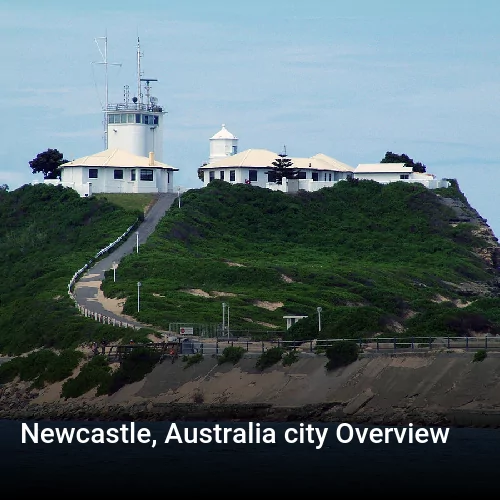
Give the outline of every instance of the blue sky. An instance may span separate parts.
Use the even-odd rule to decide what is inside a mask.
[[[399,0],[306,1],[256,0],[251,2],[191,1],[89,1],[83,2],[0,0],[1,75],[2,143],[0,150],[0,184],[7,183],[11,190],[41,177],[32,175],[28,162],[47,148],[56,148],[69,160],[103,150],[101,105],[104,101],[104,67],[90,64],[101,60],[94,38],[108,36],[108,60],[122,65],[109,67],[109,102],[122,102],[124,84],[136,88],[136,39],[140,35],[144,76],[158,79],[152,90],[167,111],[164,124],[163,161],[179,168],[174,182],[186,189],[202,187],[195,171],[209,156],[209,139],[223,124],[239,138],[239,150],[258,147],[280,152],[285,144],[289,156],[310,156],[321,152],[350,165],[379,162],[387,152],[404,153],[427,166],[427,171],[442,177],[456,178],[473,207],[487,219],[496,234],[500,236],[500,218],[494,208],[500,179],[497,122],[500,115],[500,4],[493,1],[421,1],[408,4]]]

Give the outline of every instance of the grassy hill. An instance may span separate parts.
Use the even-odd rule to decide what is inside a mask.
[[[448,190],[429,191],[421,186],[401,183],[382,185],[371,181],[344,182],[318,192],[289,195],[255,187],[214,181],[207,187],[185,193],[180,210],[175,203],[138,254],[130,254],[121,262],[117,282],[107,278],[102,287],[107,296],[128,298],[124,312],[163,329],[176,322],[220,325],[223,300],[230,306],[231,330],[236,333],[284,331],[284,314],[309,315],[286,333],[290,338],[318,337],[316,307],[322,306],[322,337],[359,337],[384,332],[401,335],[463,335],[469,332],[500,332],[500,303],[495,290],[496,270],[478,255],[489,243],[478,236],[475,222],[456,223],[455,211],[442,202],[444,197],[467,202],[455,183]],[[74,191],[53,186],[37,185],[0,193],[0,247],[3,258],[0,264],[0,352],[14,354],[40,347],[73,348],[81,341],[120,338],[120,329],[81,317],[67,295],[67,285],[73,273],[138,219],[153,197],[79,197]],[[141,281],[141,313],[136,313],[137,281]],[[462,283],[475,285],[464,297]]]
[[[12,192],[0,191],[0,250],[2,257],[0,264],[0,352],[14,354],[21,353],[37,347],[47,347],[68,348],[89,339],[118,338],[118,329],[91,321],[80,316],[67,294],[67,285],[74,273],[95,256],[96,252],[117,238],[142,215],[142,211],[137,208],[127,210],[111,203],[102,197],[82,198],[73,190],[39,184],[25,186]]]
[[[369,336],[384,332],[401,335],[463,335],[471,331],[495,333],[500,330],[500,302],[493,287],[478,286],[496,281],[497,271],[479,256],[490,243],[477,235],[477,222],[458,222],[453,208],[443,203],[443,196],[468,203],[455,183],[445,190],[431,191],[418,184],[396,183],[385,185],[370,181],[344,182],[318,192],[290,195],[250,186],[214,181],[208,187],[190,191],[183,196],[182,207],[173,206],[138,255],[129,255],[120,265],[120,279],[115,283],[108,279],[102,287],[107,296],[130,298],[123,311],[144,322],[167,328],[171,322],[221,323],[223,301],[230,306],[231,330],[236,333],[285,330],[283,316],[293,314],[310,316],[287,331],[287,337],[314,338],[318,336],[316,307],[322,306],[322,336],[326,338]],[[475,284],[473,304],[467,305],[463,283]],[[141,281],[141,313],[136,313],[136,281]]]

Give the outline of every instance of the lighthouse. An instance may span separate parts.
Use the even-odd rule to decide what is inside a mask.
[[[151,84],[158,79],[144,77],[141,71],[141,56],[139,38],[137,44],[137,86],[132,96],[129,85],[124,86],[123,103],[107,103],[104,110],[105,118],[105,149],[117,149],[124,150],[141,157],[149,157],[152,152],[156,161],[163,161],[163,119],[166,112],[159,104],[157,98],[151,94]]]
[[[210,149],[209,164],[221,159],[237,154],[237,147],[238,138],[226,129],[225,124],[222,124],[222,129],[210,138]]]

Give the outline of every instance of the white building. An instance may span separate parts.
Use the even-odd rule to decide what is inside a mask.
[[[173,172],[179,169],[155,160],[154,154],[150,153],[148,158],[135,155],[121,149],[108,149],[102,152],[80,158],[61,165],[61,181],[56,180],[52,181],[46,180],[45,183],[58,184],[75,189],[82,196],[90,196],[96,193],[150,193],[173,192]]]
[[[237,138],[229,132],[224,127],[210,139],[210,161],[199,169],[200,177],[206,187],[211,180],[219,179],[231,183],[243,183],[265,188],[287,192],[295,192],[299,190],[315,191],[324,187],[332,186],[337,182],[353,174],[354,168],[324,154],[318,154],[309,158],[291,157],[292,167],[298,171],[298,179],[283,179],[281,186],[273,181],[272,163],[280,156],[276,153],[265,149],[250,149],[237,153]]]
[[[173,173],[179,169],[163,163],[163,118],[166,111],[158,103],[158,99],[151,95],[151,82],[158,81],[153,78],[143,78],[140,65],[141,54],[138,40],[137,47],[137,80],[136,95],[130,98],[129,86],[124,87],[123,102],[110,104],[106,94],[106,102],[103,108],[104,116],[104,151],[80,158],[61,165],[61,184],[74,189],[82,196],[88,196],[94,193],[157,193],[174,191]],[[58,184],[58,181],[46,180],[45,183]],[[106,48],[104,54],[108,53]]]
[[[362,180],[372,180],[383,184],[401,181],[401,182],[420,183],[430,189],[443,188],[449,187],[450,183],[444,179],[437,179],[435,175],[428,173],[413,172],[412,167],[408,167],[403,163],[379,163],[375,164],[359,164],[354,171],[354,178]]]
[[[237,154],[238,150],[238,138],[232,134],[226,129],[225,124],[222,124],[222,129],[210,138],[210,150],[209,163],[212,163],[218,160],[227,158],[229,156]]]
[[[325,187],[330,187],[339,181],[352,177],[359,179],[373,180],[381,183],[398,182],[418,182],[431,189],[449,186],[449,182],[444,179],[437,179],[434,174],[413,172],[412,167],[408,167],[403,163],[390,163],[360,164],[354,168],[333,158],[321,153],[308,158],[296,157],[289,158],[292,162],[292,168],[298,172],[298,179],[283,179],[281,185],[274,182],[273,162],[279,157],[277,153],[264,149],[249,149],[238,153],[238,138],[231,133],[222,124],[222,129],[210,138],[210,154],[208,162],[199,168],[199,176],[205,187],[213,180],[221,180],[231,183],[243,183],[265,188],[287,192],[295,192],[302,190],[313,192]]]

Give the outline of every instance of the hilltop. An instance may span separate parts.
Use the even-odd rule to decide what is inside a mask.
[[[141,280],[141,312],[137,314],[134,300],[126,300],[124,312],[144,322],[167,329],[174,322],[189,322],[202,325],[218,324],[221,320],[221,302],[230,304],[232,332],[235,336],[285,330],[283,315],[303,315],[309,318],[296,324],[286,335],[290,338],[314,338],[318,336],[316,307],[323,307],[323,327],[320,336],[346,338],[387,333],[417,336],[434,335],[464,335],[469,332],[497,333],[500,317],[497,263],[498,243],[485,221],[469,204],[455,181],[450,188],[432,191],[416,184],[395,183],[384,185],[371,181],[347,182],[314,193],[300,192],[294,196],[259,188],[215,181],[206,188],[189,191],[183,198],[181,208],[173,205],[138,255],[131,255],[120,263],[120,281],[105,280],[102,291],[109,297],[135,297],[136,283]]]
[[[472,208],[454,180],[449,188],[430,191],[419,184],[395,183],[384,185],[371,181],[347,181],[314,193],[301,192],[291,195],[250,186],[213,181],[208,187],[185,192],[180,207],[174,202],[139,252],[128,254],[121,260],[116,283],[110,270],[101,286],[105,296],[123,301],[123,313],[151,327],[134,333],[135,339],[145,339],[178,323],[189,323],[210,333],[220,331],[222,301],[231,307],[231,334],[253,338],[318,339],[394,336],[407,337],[490,335],[500,334],[500,304],[498,272],[499,243],[484,219]],[[155,197],[127,195],[81,198],[72,190],[54,186],[37,185],[0,193],[0,240],[4,258],[0,264],[0,352],[10,355],[26,354],[0,366],[0,399],[19,398],[18,387],[30,398],[52,386],[56,397],[111,397],[125,385],[142,380],[158,361],[140,352],[123,367],[109,366],[102,356],[88,359],[84,345],[91,341],[128,342],[129,334],[121,329],[81,316],[67,294],[67,284],[74,272],[129,227],[139,224]],[[284,332],[284,315],[308,316]],[[136,312],[137,281],[142,283],[140,313]],[[322,307],[322,329],[319,333],[316,307]]]

